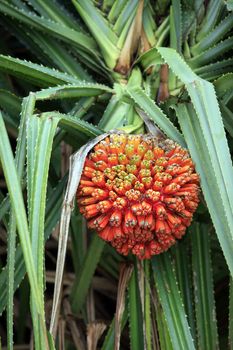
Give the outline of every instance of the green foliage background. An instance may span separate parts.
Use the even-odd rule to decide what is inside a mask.
[[[120,349],[227,349],[233,349],[233,257],[233,174],[231,156],[233,145],[233,30],[232,1],[172,0],[105,0],[101,1],[81,0],[64,1],[54,0],[0,0],[0,23],[2,34],[0,45],[0,170],[1,174],[0,209],[1,228],[0,281],[1,344],[9,349],[22,345],[26,349],[31,340],[36,349],[118,349],[121,340]],[[188,148],[201,178],[201,201],[193,222],[185,237],[168,252],[140,264],[130,256],[126,258],[119,255],[92,232],[87,232],[85,222],[75,208],[71,218],[66,264],[55,336],[49,326],[57,257],[58,227],[67,180],[69,156],[90,140],[114,128],[137,134],[145,132],[143,113],[168,136]],[[165,68],[169,70],[164,79],[162,73]]]

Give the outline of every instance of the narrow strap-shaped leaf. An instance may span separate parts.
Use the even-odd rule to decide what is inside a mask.
[[[225,39],[209,49],[192,58],[188,61],[188,64],[193,68],[200,67],[214,61],[215,60],[225,53],[232,49],[233,43],[233,37],[228,37],[230,38]]]
[[[81,119],[86,113],[89,109],[95,102],[96,97],[83,97],[79,99],[79,100],[73,107],[69,112],[69,115],[73,116],[76,118]]]
[[[155,257],[152,260],[153,274],[156,287],[158,292],[158,296],[161,303],[170,335],[172,343],[175,349],[186,350],[186,349],[195,350],[194,345],[185,313],[180,293],[178,289],[177,282],[175,276],[175,272],[172,267],[171,259],[170,255],[166,253]]]
[[[24,206],[22,193],[20,188],[19,180],[16,171],[13,157],[9,141],[3,121],[3,120],[0,114],[0,158],[9,192],[13,209],[16,217],[17,226],[19,234],[24,255],[25,262],[33,295],[35,300],[38,312],[42,314],[43,304],[39,293],[38,282],[35,270],[32,251],[31,246],[27,221],[25,208]]]
[[[136,263],[135,265],[135,269],[132,274],[129,284],[129,288],[128,292],[129,298],[129,316],[130,338],[130,349],[133,350],[140,350],[144,348],[144,343],[143,326],[141,303],[140,299],[137,274]]]
[[[92,80],[88,73],[84,69],[75,57],[59,42],[54,38],[49,37],[42,34],[44,33],[40,33],[35,30],[28,32],[27,30],[27,34],[29,37],[27,43],[31,50],[35,50],[31,46],[32,40],[38,48],[41,54],[41,50],[45,54],[46,58],[50,60],[55,66],[58,69],[69,74],[72,79],[81,80],[91,81]],[[21,30],[20,35],[22,32],[22,27]]]
[[[30,194],[31,198],[29,200],[30,205],[29,230],[31,238],[34,261],[37,273],[39,291],[41,295],[41,299],[43,300],[44,294],[44,230],[45,204],[48,172],[53,140],[59,119],[57,118],[38,118],[32,115],[27,122],[30,123],[31,119],[39,119],[39,127],[35,123],[28,128],[28,131],[31,131],[33,135],[37,132],[37,137],[35,141],[35,148],[33,149],[34,155],[34,162],[28,162],[28,171],[30,172],[32,181]],[[36,344],[41,347],[44,346],[43,335],[43,330],[38,326],[38,333],[34,335]],[[39,322],[34,303],[32,298],[31,310],[32,309],[34,329],[36,333],[36,327]],[[35,125],[36,131],[32,130]]]
[[[162,130],[169,138],[173,139],[185,147],[185,143],[183,138],[179,131],[176,128],[168,118],[149,96],[147,96],[145,92],[140,88],[136,87],[137,88],[126,88],[126,90],[129,95],[136,103]]]
[[[27,130],[27,188],[28,198],[29,228],[29,232],[31,240],[35,241],[35,237],[34,239],[31,228],[32,208],[33,184],[35,179],[34,174],[34,168],[36,161],[36,156],[35,152],[37,140],[40,128],[40,118],[33,118],[32,115],[35,105],[35,93],[30,93],[29,97],[24,100],[27,104],[32,100],[31,107],[31,113],[27,113],[26,125],[27,127],[26,132]],[[31,293],[30,301],[31,311],[34,333],[34,342],[36,348],[45,347],[45,343],[43,335],[43,330],[40,323],[38,313],[36,307],[35,301]],[[43,303],[44,301],[43,288],[41,285],[41,278],[43,278],[43,272],[42,275],[38,275],[37,260],[38,256],[38,252],[33,248],[34,242],[32,242],[32,249],[34,261],[35,266],[38,279],[38,285],[40,296]],[[30,123],[32,119],[35,123]],[[36,236],[40,240],[40,236]],[[45,317],[43,313],[43,318]],[[44,309],[44,303],[43,306]]]
[[[197,330],[198,348],[207,350],[218,349],[218,340],[216,316],[215,308],[214,293],[212,270],[210,252],[210,247],[208,227],[207,225],[202,225],[195,223],[192,227],[192,252],[193,274],[193,280],[195,295],[195,302],[196,318]]]
[[[227,215],[230,223],[233,223],[233,207],[232,203],[233,193],[232,183],[233,175],[232,163],[221,116],[217,100],[213,86],[209,83],[201,81],[196,83],[196,86],[191,85],[187,87],[195,108],[206,143],[206,148],[209,153],[210,160],[215,169],[216,178]]]
[[[28,48],[33,54],[36,57],[46,65],[52,66],[77,78],[83,80],[91,80],[90,76],[87,73],[84,68],[80,65],[79,60],[83,60],[84,53],[85,52],[73,45],[72,46],[73,54],[67,50],[66,45],[57,40],[58,39],[47,35],[45,36],[43,32],[41,32],[34,28],[30,28],[30,32],[27,27],[28,26],[23,26],[19,23],[17,21],[13,21],[7,17],[2,18],[3,25],[7,27],[12,34]],[[94,66],[95,63],[94,58],[90,56],[89,60],[91,61]],[[76,58],[75,58],[73,53],[79,51],[79,53]]]
[[[9,350],[13,350],[13,322],[14,310],[13,306],[14,290],[14,278],[15,256],[16,234],[16,221],[14,216],[12,212],[11,211],[10,217],[7,246],[7,267],[8,271],[7,282],[7,333],[7,340],[8,348]]]
[[[154,47],[156,44],[155,32],[157,27],[155,22],[154,19],[154,15],[155,15],[153,7],[150,2],[148,2],[144,5],[143,14],[143,20],[142,18],[143,24],[143,29],[145,33],[147,39],[151,47]]]
[[[182,13],[181,4],[180,0],[172,0],[172,4],[170,12],[170,47],[174,48],[175,49],[179,52],[181,51],[182,35]]]
[[[122,12],[127,1],[128,0],[115,0],[112,7],[111,8],[108,15],[108,20],[110,20],[110,22],[114,23],[119,16],[121,12]]]
[[[99,260],[104,248],[105,242],[101,239],[95,234],[92,239],[91,243],[89,247],[82,267],[80,267],[80,271],[78,275],[79,276],[75,283],[73,287],[71,296],[72,302],[72,307],[76,315],[82,307],[91,284],[92,278]]]
[[[8,241],[7,268],[8,272],[7,291],[7,300],[7,333],[8,345],[9,349],[13,349],[13,318],[14,312],[13,308],[14,286],[15,255],[16,235],[16,220],[12,210],[11,209],[10,217],[8,237]],[[24,100],[23,104],[17,145],[16,149],[15,162],[16,168],[18,175],[19,182],[21,182],[23,175],[24,167],[26,152],[26,117],[32,113],[34,108],[34,99],[32,94],[28,100]]]
[[[214,172],[213,176],[218,188],[220,196],[227,220],[231,228],[230,233],[233,243],[233,231],[232,227],[233,221],[233,204],[232,206],[233,190],[232,182],[233,176],[233,171],[231,159],[223,124],[216,96],[213,85],[211,83],[207,82],[195,75],[182,59],[174,50],[165,48],[159,48],[158,50],[164,58],[176,75],[180,78],[182,82],[186,84],[187,89],[193,103],[200,126],[200,130],[203,134],[205,142],[205,151],[203,148],[203,152],[208,152],[209,161],[214,168]]]
[[[48,118],[52,117],[59,118],[59,125],[65,128],[69,127],[72,132],[72,129],[80,132],[83,133],[88,136],[94,137],[102,134],[103,132],[102,130],[87,122],[83,120],[78,119],[70,115],[58,113],[56,112],[47,112],[42,114],[43,117]]]
[[[192,283],[192,278],[191,257],[189,251],[190,246],[185,241],[179,243],[178,247],[174,247],[175,268],[176,274],[184,305],[190,327],[190,331],[194,340],[196,345],[196,330],[195,321],[194,300],[193,289],[190,287]]]
[[[158,349],[160,344],[161,349],[172,350],[174,349],[173,345],[171,342],[171,338],[168,330],[168,326],[165,319],[165,315],[162,309],[161,305],[157,299],[157,296],[155,291],[154,294],[154,308],[155,306],[154,314],[152,315],[154,318],[154,323],[156,319],[156,327],[155,332],[158,337],[158,340],[156,337],[157,342],[156,343]]]
[[[46,99],[50,100],[54,99],[71,98],[80,97],[87,96],[85,97],[92,96],[97,96],[105,92],[112,92],[112,89],[104,85],[100,84],[95,84],[84,82],[80,82],[77,84],[69,85],[54,87],[46,89],[36,92],[36,99],[39,100],[46,100]]]
[[[86,22],[88,27],[91,26],[90,19],[98,26],[99,32],[99,33],[95,33],[95,35],[100,35],[100,32],[103,36],[108,37],[111,42],[115,44],[117,40],[117,36],[116,35],[111,29],[107,22],[102,15],[102,14],[94,5],[90,0],[72,0],[72,1],[82,17],[83,17],[85,22]],[[94,28],[92,28],[91,31],[94,31]]]
[[[64,177],[58,184],[52,192],[48,199],[46,209],[45,229],[44,236],[46,241],[59,220],[60,216],[62,201],[62,193],[63,193],[66,181],[66,177]],[[15,262],[14,285],[14,292],[18,288],[26,272],[22,249],[19,244],[16,249],[15,258]],[[7,304],[7,279],[8,269],[7,267],[1,271],[0,276],[0,296],[1,294],[0,303],[0,313],[1,315]]]
[[[37,270],[39,285],[42,294],[43,296],[44,288],[43,270],[44,264],[44,228],[45,206],[48,172],[51,153],[53,140],[59,119],[54,117],[52,118],[40,118],[40,128],[37,137],[35,149],[33,150],[34,154],[34,163],[28,163],[33,168],[29,170],[33,179],[30,194],[31,197],[30,202],[31,212],[29,226],[30,234],[31,232],[32,248],[34,253],[35,265]],[[34,134],[32,128],[29,129]],[[30,118],[37,118],[33,116]]]
[[[152,350],[152,329],[151,310],[151,294],[150,279],[151,273],[150,266],[151,268],[150,261],[146,260],[145,261],[144,265],[145,277],[145,298],[144,302],[145,322],[145,334],[146,346],[147,350]]]
[[[191,49],[191,51],[195,56],[203,51],[208,49],[214,45],[223,38],[226,33],[230,31],[233,26],[233,14],[230,13],[227,17],[226,17],[209,33],[201,40],[194,46]]]
[[[31,211],[32,207],[31,202],[33,190],[33,183],[35,179],[34,177],[35,159],[35,153],[36,145],[39,133],[40,125],[40,119],[38,118],[28,118],[27,123],[27,175],[27,197],[28,211],[29,223],[31,220]]]
[[[0,55],[0,70],[3,70],[14,76],[22,78],[23,80],[27,80],[31,82],[37,86],[46,87],[53,85],[64,84],[64,83],[71,84],[79,83],[81,81],[76,78],[65,73],[60,72],[54,69],[49,68],[41,65],[11,57],[2,55]]]
[[[231,233],[232,227],[232,221],[227,220],[225,208],[223,201],[215,174],[217,165],[212,163],[208,152],[206,152],[206,140],[200,126],[196,113],[191,105],[179,105],[176,109],[178,118],[192,157],[195,163],[197,172],[200,174],[203,193],[214,225],[227,262],[231,273],[233,273],[233,255],[232,257],[233,242]],[[223,159],[225,159],[225,155],[223,155]]]
[[[48,33],[55,37],[68,43],[71,43],[76,45],[90,53],[92,55],[96,48],[95,41],[87,35],[81,32],[71,29],[60,23],[57,23],[42,17],[37,16],[32,13],[28,13],[11,5],[7,2],[3,0],[0,0],[0,12],[17,20],[29,26]]]
[[[117,37],[100,12],[94,5],[90,0],[71,0],[82,18],[95,38],[99,45],[103,53],[105,60],[110,68],[114,68],[117,59],[119,55],[119,50],[116,45],[117,41]]]
[[[128,126],[130,129],[133,123],[133,113],[134,115],[132,103],[130,104],[118,99],[116,96],[113,96],[110,101],[107,107],[99,124],[103,127],[105,131],[108,131],[114,129],[114,128],[123,129],[125,130]]]
[[[75,30],[80,30],[80,25],[79,27],[78,23],[70,14],[63,5],[59,3],[55,0],[51,1],[43,0],[30,0],[30,5],[32,5],[35,10],[42,16],[64,25]]]
[[[125,29],[128,31],[130,25],[136,13],[136,12],[139,2],[138,0],[134,0],[126,2],[124,7],[116,20],[116,21],[113,28],[119,37]],[[127,23],[128,21],[128,25]]]
[[[232,58],[228,58],[228,59],[223,60],[213,63],[195,68],[194,67],[194,72],[200,77],[207,80],[211,80],[216,79],[216,75],[217,73],[217,78],[221,75],[227,73],[229,73],[233,71],[233,60]]]
[[[202,24],[201,24],[199,32],[197,36],[197,40],[199,41],[205,37],[215,26],[217,22],[219,17],[219,13],[220,13],[224,6],[224,2],[217,0],[212,0],[210,1],[209,1],[206,15],[203,20]]]
[[[117,107],[118,103],[118,99],[117,96],[113,95],[110,100],[103,114],[103,115],[100,120],[98,125],[99,127],[104,129],[107,125],[109,123],[111,123],[111,117],[115,111]]]
[[[170,25],[170,15],[168,15],[162,22],[157,29],[155,33],[156,39],[157,40],[156,47],[162,46],[161,45],[161,44],[165,38],[168,33],[169,35]]]

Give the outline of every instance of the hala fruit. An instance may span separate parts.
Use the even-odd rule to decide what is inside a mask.
[[[89,228],[96,229],[100,237],[111,244],[120,254],[127,255],[130,251],[141,259],[147,259],[154,255],[165,251],[185,234],[186,228],[190,225],[193,214],[198,205],[199,177],[195,172],[194,165],[187,151],[172,140],[159,140],[151,135],[141,135],[111,134],[109,137],[97,144],[86,159],[77,194],[80,211],[87,219]]]

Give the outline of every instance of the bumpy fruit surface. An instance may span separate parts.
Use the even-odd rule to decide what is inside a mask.
[[[87,219],[89,228],[96,229],[99,236],[110,243],[120,254],[127,255],[130,251],[141,259],[148,259],[153,255],[163,253],[185,234],[186,228],[190,225],[193,214],[198,205],[199,177],[195,172],[194,165],[187,151],[171,140],[159,140],[151,135],[139,135],[113,134],[97,144],[86,159],[77,194],[80,211]]]

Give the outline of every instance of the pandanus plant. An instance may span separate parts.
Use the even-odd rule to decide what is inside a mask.
[[[0,0],[0,13],[3,38],[0,48],[0,108],[0,151],[2,182],[0,213],[3,248],[0,263],[0,309],[6,329],[1,328],[2,343],[13,349],[13,339],[16,345],[31,341],[37,349],[129,349],[204,349],[233,348],[233,219],[232,200],[233,196],[231,151],[233,134],[232,45],[233,18],[231,1],[133,0],[73,0],[69,2],[54,0]],[[29,308],[32,322],[30,327]]]

